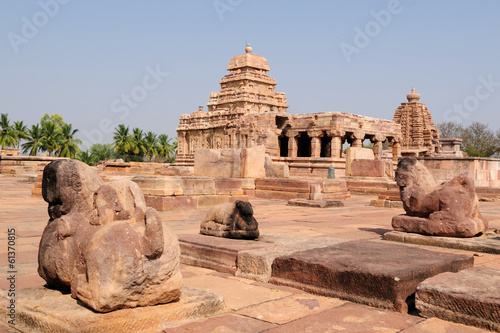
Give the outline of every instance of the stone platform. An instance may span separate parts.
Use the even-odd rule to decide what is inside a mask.
[[[213,269],[219,272],[231,274],[262,282],[267,282],[271,276],[271,266],[276,257],[290,254],[298,251],[335,245],[347,240],[328,237],[309,237],[291,236],[283,234],[261,233],[259,240],[239,240],[196,234],[182,234],[178,235],[181,252],[181,263],[194,266]]]
[[[22,332],[47,333],[51,332],[66,333],[94,333],[127,332],[143,333],[160,332],[165,328],[181,324],[186,321],[218,314],[224,310],[224,302],[222,297],[209,292],[195,289],[185,288],[179,300],[168,304],[130,309],[123,309],[105,313],[97,313],[87,308],[80,302],[72,298],[70,294],[63,294],[59,291],[48,289],[44,287],[31,288],[19,290],[16,296],[16,313],[15,328]],[[0,293],[1,301],[0,312],[5,319],[8,301],[6,291]]]
[[[446,271],[456,272],[473,266],[474,260],[472,256],[441,253],[394,244],[368,241],[351,241],[328,247],[303,251],[276,258],[272,266],[272,276],[269,282],[276,284],[289,286],[305,290],[309,292],[332,297],[337,297],[355,302],[402,312],[406,312],[419,283],[427,278]]]
[[[318,200],[298,199],[290,199],[287,203],[288,206],[297,206],[308,207],[319,208],[340,207],[344,207],[344,205],[341,201],[329,200]]]
[[[500,254],[500,234],[491,231],[480,237],[467,238],[445,237],[431,236],[395,231],[391,231],[383,234],[383,239],[390,241],[413,244],[433,246],[479,252],[494,254]]]
[[[437,317],[446,320],[484,328],[495,331],[500,332],[500,270],[482,267],[475,267],[455,273],[443,273],[423,281],[418,287],[416,295],[416,306],[419,314],[425,317]]]

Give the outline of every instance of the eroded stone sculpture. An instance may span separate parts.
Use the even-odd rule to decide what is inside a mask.
[[[176,236],[167,228],[163,226],[156,210],[146,206],[143,194],[137,184],[129,181],[120,181],[103,184],[97,174],[83,163],[71,160],[51,162],[44,170],[43,189],[44,198],[49,204],[50,220],[43,233],[39,251],[39,275],[46,280],[48,285],[59,289],[71,287],[72,296],[80,300],[95,311],[106,312],[121,308],[128,308],[166,303],[179,298],[182,290],[182,277],[179,270],[180,252]]]
[[[239,201],[239,200],[233,203],[223,204],[212,207],[207,213],[205,220],[200,224],[200,233],[202,234],[228,238],[243,239],[255,239],[259,237],[258,223],[257,222],[253,215],[253,210],[250,202]]]
[[[404,208],[407,214],[395,216],[392,220],[393,230],[428,235],[454,237],[471,237],[486,230],[488,226],[487,220],[482,217],[479,211],[479,204],[473,181],[469,178],[461,175],[439,185],[435,181],[431,173],[419,162],[413,158],[404,158],[399,161],[396,173],[396,181],[400,189],[400,193]]]

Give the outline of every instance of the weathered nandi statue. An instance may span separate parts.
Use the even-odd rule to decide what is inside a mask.
[[[43,233],[39,251],[39,275],[46,280],[48,285],[59,289],[71,287],[71,294],[96,311],[106,312],[121,308],[128,308],[166,303],[179,298],[182,290],[182,277],[179,270],[180,251],[176,236],[168,228],[163,226],[156,210],[146,206],[143,194],[137,184],[129,181],[121,181],[102,184],[101,180],[95,172],[83,163],[72,160],[65,160],[50,163],[44,170],[43,187],[44,198],[49,204],[50,220]]]
[[[253,210],[250,202],[238,201],[231,203],[218,205],[213,207],[208,211],[204,221],[200,224],[200,233],[202,234],[228,238],[243,239],[257,239],[259,236],[258,224],[253,215]]]
[[[393,217],[392,224],[394,230],[429,235],[455,237],[472,237],[486,230],[488,226],[487,220],[482,217],[479,211],[479,204],[473,181],[468,177],[461,175],[439,185],[435,181],[428,169],[414,158],[403,158],[399,161],[396,173],[396,181],[400,189],[400,193],[404,208],[407,214]]]

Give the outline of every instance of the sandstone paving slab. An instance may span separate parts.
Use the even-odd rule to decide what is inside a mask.
[[[181,263],[213,269],[221,272],[225,272],[234,274],[236,271],[236,260],[239,251],[263,248],[273,246],[273,244],[268,242],[261,242],[254,240],[240,240],[196,234],[182,234],[178,235],[181,252]]]
[[[418,284],[427,278],[446,271],[456,272],[473,266],[474,260],[472,256],[436,252],[389,243],[359,240],[346,242],[324,248],[307,250],[276,258],[272,265],[271,283],[290,286],[318,294],[333,297],[337,297],[373,306],[404,312],[408,310],[407,301],[411,305],[412,296],[416,291]]]
[[[303,293],[301,294],[297,294],[284,298],[259,304],[255,306],[245,308],[237,312],[240,313],[239,314],[268,322],[282,325],[289,322],[327,309],[345,304],[345,301],[335,298],[331,298]]]
[[[171,324],[182,324],[184,320],[193,319],[214,315],[224,310],[224,302],[222,298],[212,293],[196,289],[184,288],[182,296],[178,301],[161,305],[118,310],[107,313],[97,313],[87,308],[68,294],[63,294],[59,291],[52,290],[42,287],[19,290],[16,300],[16,317],[15,328],[23,332],[38,332],[49,333],[53,332],[84,333],[132,332],[137,333],[160,332]],[[0,314],[6,319],[6,306],[8,301],[6,292],[0,293],[1,301]]]
[[[276,326],[276,325],[251,318],[230,314],[217,317],[213,317],[206,320],[190,323],[174,328],[167,328],[162,332],[169,333],[176,333],[187,332],[198,333],[225,332],[252,333],[265,331]]]
[[[345,207],[342,201],[334,200],[316,200],[302,199],[298,198],[300,199],[290,199],[287,203],[288,206],[299,206],[303,207],[320,208],[341,207]]]
[[[410,233],[395,231],[389,231],[382,236],[384,240],[406,243],[450,248],[494,254],[500,254],[500,234],[495,234],[494,236],[486,237],[461,238],[432,236]]]
[[[345,305],[325,310],[288,323],[276,328],[266,331],[270,333],[287,332],[302,332],[306,333],[329,332],[345,332],[354,333],[383,332],[392,333],[399,332],[403,329],[407,328],[423,320],[423,318],[372,308],[357,304],[347,303]]]
[[[455,273],[443,273],[425,280],[418,287],[416,295],[416,307],[420,314],[425,317],[436,317],[455,322],[463,323],[467,325],[476,326],[500,332],[500,270],[482,267],[476,267]]]
[[[292,293],[276,289],[271,289],[259,286],[252,285],[250,280],[243,281],[242,279],[231,279],[232,275],[226,274],[225,276],[203,275],[185,278],[183,280],[184,285],[191,288],[195,288],[214,293],[223,297],[227,307],[232,310],[238,310],[243,308],[261,303],[286,297],[292,295]]]
[[[272,247],[257,249],[246,250],[238,252],[237,269],[235,275],[263,282],[268,282],[271,277],[272,269],[272,265],[275,258],[293,253],[298,251],[316,248],[321,248],[345,242],[347,240],[330,237],[306,237],[275,234],[264,234],[260,237],[265,240],[273,241],[276,246]]]
[[[491,332],[491,331],[456,323],[446,321],[435,318],[431,318],[420,322],[406,329],[404,329],[399,333],[482,333]]]

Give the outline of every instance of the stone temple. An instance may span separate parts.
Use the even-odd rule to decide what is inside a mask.
[[[193,165],[195,149],[249,148],[259,145],[264,145],[269,156],[276,162],[283,162],[289,165],[291,176],[298,169],[297,175],[316,176],[326,176],[328,166],[345,169],[345,142],[352,147],[363,147],[363,142],[373,144],[375,159],[389,158],[395,160],[404,153],[426,155],[433,154],[437,151],[438,135],[429,112],[424,103],[418,103],[419,95],[415,93],[409,94],[409,102],[404,104],[397,110],[393,121],[373,118],[339,112],[296,114],[287,114],[288,106],[285,93],[275,92],[277,82],[267,74],[270,68],[266,59],[252,53],[252,48],[248,44],[244,54],[235,56],[231,59],[227,68],[230,72],[220,80],[221,92],[211,92],[208,104],[208,112],[203,111],[202,106],[198,112],[182,115],[177,129],[178,139],[178,151],[177,162],[181,165]]]

